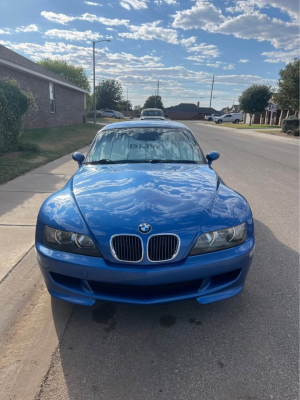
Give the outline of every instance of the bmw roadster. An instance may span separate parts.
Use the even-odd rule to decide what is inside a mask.
[[[73,159],[78,162],[79,169],[63,188],[45,200],[39,212],[36,230],[36,242],[37,258],[48,289],[51,295],[59,299],[82,305],[92,305],[97,299],[129,303],[152,304],[195,298],[199,303],[204,304],[228,298],[237,294],[242,290],[253,256],[255,243],[252,213],[246,200],[239,194],[227,186],[212,168],[212,162],[220,156],[217,152],[211,152],[205,157],[191,131],[183,124],[166,121],[129,121],[108,125],[98,132],[86,156],[80,153],[73,153]]]

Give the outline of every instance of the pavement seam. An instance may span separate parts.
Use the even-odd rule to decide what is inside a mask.
[[[7,279],[14,270],[22,261],[24,259],[34,246],[33,244],[29,249],[21,258],[10,270],[2,279],[0,282],[0,285]]]
[[[66,331],[70,323],[75,307],[75,305],[70,313],[70,314],[69,318],[67,322],[64,330],[59,339],[59,340],[58,344],[53,353],[51,357],[49,367],[40,385],[40,388],[38,392],[34,398],[34,400],[40,400],[43,390],[45,384],[49,376],[50,372],[51,369],[54,364],[54,361],[57,354],[60,348]]]
[[[4,223],[0,223],[0,226],[16,227],[34,227],[37,225],[35,224],[14,224]]]
[[[0,187],[0,192],[5,193],[25,193],[42,194],[52,194],[55,192],[39,191],[41,192],[27,191],[21,190],[23,191],[13,190],[1,190],[1,189]]]

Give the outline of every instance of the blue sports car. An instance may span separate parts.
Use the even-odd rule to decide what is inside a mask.
[[[37,258],[49,292],[54,297],[77,304],[92,305],[98,300],[143,304],[154,304],[195,298],[199,303],[204,304],[228,298],[237,294],[242,290],[253,256],[255,244],[252,213],[246,200],[239,194],[225,185],[210,164],[220,156],[216,151],[204,155],[191,131],[183,124],[166,121],[129,121],[108,125],[99,131],[91,145],[86,157],[80,153],[73,153],[73,159],[78,162],[79,169],[63,188],[45,200],[39,212],[36,230],[36,242]]]

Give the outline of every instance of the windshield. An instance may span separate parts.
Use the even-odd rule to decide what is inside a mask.
[[[163,117],[164,115],[164,113],[160,110],[144,110],[143,109],[142,114],[143,117],[148,116],[155,117],[153,116]]]
[[[100,131],[94,140],[88,153],[85,162],[90,163],[129,162],[175,162],[198,163],[205,163],[205,159],[203,154],[194,137],[190,131],[178,129],[152,128],[125,128],[112,130]]]

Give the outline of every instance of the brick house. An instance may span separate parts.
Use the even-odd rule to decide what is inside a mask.
[[[166,113],[171,120],[204,120],[204,116],[207,115],[215,114],[219,114],[219,112],[212,108],[208,107],[200,107],[198,102],[196,106],[196,104],[190,103],[180,103],[179,105],[170,107],[166,109]]]
[[[23,124],[24,128],[35,128],[65,125],[81,123],[86,121],[86,96],[88,92],[56,74],[47,70],[43,67],[1,45],[0,46],[0,79],[7,77],[11,77],[18,82],[22,90],[28,90],[33,93],[37,107],[37,111],[30,110],[24,115]]]

